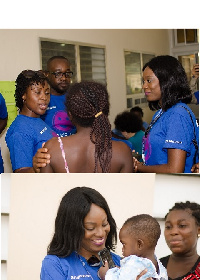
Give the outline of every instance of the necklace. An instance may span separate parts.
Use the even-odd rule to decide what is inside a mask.
[[[79,254],[77,252],[77,255],[82,265],[87,273],[91,278],[93,280],[94,280],[91,274],[88,270],[86,266],[86,262],[84,262]],[[97,275],[98,277],[98,274]]]
[[[148,127],[145,132],[145,138],[146,138],[150,131],[153,126],[161,116],[163,113],[163,111],[161,110],[154,119],[153,119]]]
[[[142,157],[144,165],[146,164],[145,153],[145,142],[150,131],[153,126],[161,116],[163,114],[163,110],[161,109],[159,113],[157,115],[151,122],[147,129],[146,128],[145,134],[142,140]]]

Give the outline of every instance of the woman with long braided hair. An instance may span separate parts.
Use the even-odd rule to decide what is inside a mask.
[[[105,86],[96,82],[80,82],[72,85],[69,89],[66,98],[66,106],[68,115],[71,121],[77,127],[77,133],[67,137],[54,137],[47,142],[44,147],[48,149],[48,154],[50,154],[50,163],[46,165],[46,167],[41,168],[41,172],[54,172],[58,173],[67,172],[77,173],[94,172],[100,172],[104,173],[113,172],[133,172],[133,167],[132,154],[130,149],[124,142],[112,141],[111,126],[108,118],[109,110],[109,97]]]

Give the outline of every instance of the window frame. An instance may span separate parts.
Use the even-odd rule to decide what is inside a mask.
[[[77,75],[76,80],[77,82],[81,82],[81,71],[80,54],[80,50],[79,46],[83,46],[93,48],[100,48],[104,49],[104,54],[105,58],[104,63],[105,61],[105,85],[109,84],[108,83],[107,72],[107,52],[106,47],[105,45],[101,45],[82,42],[77,41],[73,41],[54,39],[42,37],[39,37],[40,51],[40,60],[41,70],[42,68],[42,54],[41,43],[42,41],[46,41],[55,43],[64,44],[70,44],[75,46],[75,59],[76,73]]]
[[[176,39],[176,35],[177,29],[171,29],[170,31],[169,29],[170,37],[170,55],[171,55],[178,59],[179,56],[190,55],[194,54],[195,55],[199,58],[199,42],[193,43],[187,43],[189,44],[182,43],[178,43],[177,45]],[[199,41],[199,29],[197,29],[197,37]],[[195,63],[198,63],[198,61],[195,61]]]
[[[180,46],[185,46],[194,45],[198,44],[199,38],[199,29],[195,29],[193,30],[197,30],[197,42],[187,43],[186,38],[186,29],[182,29],[184,30],[184,42],[182,43],[178,43],[177,38],[177,30],[179,29],[173,29],[174,45],[175,46],[179,47]]]
[[[143,55],[151,55],[155,57],[156,55],[155,53],[151,52],[145,52],[136,50],[124,49],[123,48],[124,64],[125,84],[126,90],[125,89],[126,99],[126,109],[131,109],[132,107],[139,106],[142,108],[144,108],[148,107],[148,103],[145,96],[144,92],[142,88],[142,69],[144,64],[143,63]],[[129,94],[127,94],[127,88],[126,71],[125,56],[125,52],[136,53],[140,55],[140,66],[141,72],[140,70],[141,82],[141,92],[137,93]],[[132,106],[128,106],[128,104],[131,100],[132,98]],[[147,101],[145,102],[141,102],[145,100]],[[136,103],[139,102],[140,100],[140,103]]]

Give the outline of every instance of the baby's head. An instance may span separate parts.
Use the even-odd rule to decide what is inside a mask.
[[[119,239],[123,246],[122,251],[122,252],[125,258],[126,257],[130,255],[136,255],[140,257],[146,257],[147,251],[149,254],[149,251],[154,251],[161,233],[160,225],[159,224],[156,219],[151,216],[147,214],[141,214],[132,217],[126,220],[121,229],[119,233]]]

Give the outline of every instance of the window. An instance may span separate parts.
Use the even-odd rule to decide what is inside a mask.
[[[199,34],[197,29],[176,29],[175,31],[174,29],[175,44],[183,44],[185,45],[194,43],[198,43],[199,39]]]
[[[50,41],[45,39],[41,39],[41,49],[42,65],[42,69],[46,69],[46,65],[49,58],[53,56],[58,55],[64,56],[69,59],[71,65],[71,69],[74,74],[72,80],[74,82],[85,80],[94,80],[101,83],[106,84],[106,78],[105,55],[105,47],[87,46],[81,45],[77,43],[71,44],[72,43]]]
[[[189,83],[191,79],[191,72],[194,64],[199,63],[199,29],[174,29],[176,30],[171,30],[171,40],[172,38],[171,46],[172,44],[171,54],[177,58],[182,64],[186,72]]]
[[[178,54],[178,59],[181,63],[183,66],[183,67],[185,70],[187,76],[188,82],[190,82],[192,74],[192,69],[194,64],[197,63],[198,63],[198,55],[197,52],[195,56],[195,54],[179,55]]]
[[[156,55],[140,53],[128,51],[124,51],[125,61],[125,66],[126,84],[127,104],[127,108],[130,108],[136,106],[145,107],[147,103],[146,98],[145,98],[143,93],[142,92],[142,71],[143,65],[149,61],[149,60],[155,56]]]
[[[100,82],[104,84],[106,83],[105,61],[105,52],[103,48],[97,48],[84,46],[80,46],[80,64],[81,80],[94,80]]]

